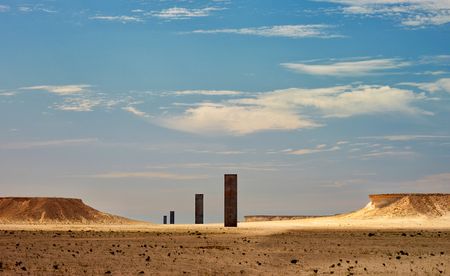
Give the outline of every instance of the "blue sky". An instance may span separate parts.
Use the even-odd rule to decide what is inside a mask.
[[[408,192],[450,192],[450,4],[444,0],[401,0],[255,1],[118,1],[0,1],[0,189],[2,195],[79,197],[99,209],[135,218],[159,222],[162,215],[174,209],[180,222],[193,222],[194,193],[204,193],[206,222],[222,221],[223,173],[239,173],[239,215],[256,214],[329,214],[354,210],[365,204],[369,193]]]

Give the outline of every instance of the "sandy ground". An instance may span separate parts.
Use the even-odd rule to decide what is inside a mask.
[[[352,216],[347,214],[327,217],[310,218],[295,220],[269,221],[247,222],[239,222],[239,232],[245,234],[246,232],[255,233],[275,233],[290,230],[319,229],[317,230],[332,229],[344,230],[385,229],[418,229],[441,230],[450,230],[450,215],[440,217],[430,218],[424,216],[404,217],[378,217],[363,219],[353,218]],[[98,231],[164,231],[164,229],[177,230],[204,230],[213,231],[222,229],[223,224],[206,224],[202,225],[188,224],[164,225],[148,223],[142,223],[122,224],[118,225],[112,224],[90,224],[86,225],[80,224],[0,224],[0,230],[56,231],[58,230],[65,231],[69,230],[76,231],[85,231],[89,230]]]
[[[385,222],[381,225],[379,220],[363,220],[359,221],[327,218],[295,221],[241,223],[238,228],[226,229],[218,225],[176,225],[172,226],[144,225],[123,226],[23,225],[0,225],[0,274],[9,275],[25,274],[40,275],[102,275],[106,274],[121,275],[176,275],[183,274],[206,275],[316,275],[450,275],[450,224],[445,220],[430,220],[422,219]]]

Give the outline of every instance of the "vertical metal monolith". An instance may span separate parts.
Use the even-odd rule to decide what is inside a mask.
[[[237,209],[237,174],[225,174],[224,177],[224,227],[237,227],[237,214],[238,216]]]
[[[167,224],[167,217],[165,214],[163,217],[163,224]]]
[[[175,211],[170,211],[170,224],[175,224]]]
[[[204,222],[203,218],[204,214],[203,207],[203,201],[204,195],[202,194],[195,194],[195,224],[203,224]]]

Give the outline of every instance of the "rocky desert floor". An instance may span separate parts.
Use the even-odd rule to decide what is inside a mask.
[[[254,229],[226,229],[219,227],[204,228],[168,226],[145,231],[37,230],[0,230],[0,275],[102,275],[106,274],[119,275],[182,275],[331,275],[450,275],[450,230],[398,230],[302,229],[267,232]]]

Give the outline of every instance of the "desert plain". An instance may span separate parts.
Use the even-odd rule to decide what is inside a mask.
[[[240,222],[237,228],[224,228],[222,224],[208,224],[200,225],[188,224],[164,225],[136,222],[118,224],[92,223],[77,224],[40,222],[29,223],[5,222],[0,225],[0,274],[5,275],[207,275],[450,275],[450,218],[446,199],[431,197],[419,198],[415,196],[380,202],[374,201],[363,209],[352,213],[336,216],[278,221]],[[410,212],[417,212],[414,217]]]
[[[125,275],[178,275],[182,274],[193,275],[355,275],[448,275],[450,263],[450,230],[377,230],[361,229],[357,230],[345,229],[279,229],[270,231],[254,228],[225,229],[220,227],[167,226],[150,228],[146,230],[114,231],[94,230],[3,230],[0,234],[0,270],[3,275],[98,275],[102,274]]]

